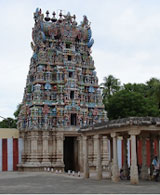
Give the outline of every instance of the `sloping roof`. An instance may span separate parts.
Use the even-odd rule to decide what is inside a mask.
[[[131,117],[127,118],[119,119],[115,120],[111,120],[103,123],[98,123],[92,126],[88,126],[82,127],[79,131],[81,132],[93,130],[107,129],[117,128],[129,126],[133,125],[135,126],[139,126],[146,125],[144,126],[148,125],[147,126],[151,125],[160,126],[160,118],[158,117]]]

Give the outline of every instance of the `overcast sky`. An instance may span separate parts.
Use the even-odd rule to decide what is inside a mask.
[[[89,20],[91,21],[91,26],[95,42],[92,48],[92,54],[94,58],[96,70],[99,78],[99,83],[103,82],[103,77],[111,74],[120,79],[122,84],[128,82],[135,83],[142,82],[144,83],[152,77],[160,78],[160,0],[0,0],[0,68],[0,116],[7,117],[13,117],[13,113],[16,109],[16,107],[22,100],[24,89],[29,68],[30,60],[32,53],[30,45],[32,28],[34,23],[33,17],[33,13],[37,7],[41,8],[44,13],[47,9],[52,13],[53,11],[64,10],[63,13],[70,11],[71,15],[76,14],[77,20],[79,22],[83,19],[83,15],[87,15]]]

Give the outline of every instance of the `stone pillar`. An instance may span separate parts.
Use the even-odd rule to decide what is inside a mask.
[[[39,162],[42,162],[43,156],[43,146],[42,135],[42,131],[39,131],[38,133],[37,146],[37,157]]]
[[[111,137],[110,139],[110,160],[112,163],[113,155],[113,141]]]
[[[103,146],[103,151],[102,164],[103,166],[107,165],[109,161],[109,157],[108,144],[108,140],[107,136],[103,136],[102,138],[103,142],[102,140]]]
[[[117,137],[116,133],[111,133],[111,137],[113,138],[113,160],[112,164],[113,162],[112,167],[112,181],[117,182],[119,181],[119,172],[118,165],[117,150]]]
[[[151,159],[150,164],[150,174],[153,175],[153,169],[152,162],[154,158],[154,146],[153,148],[154,144],[153,146],[154,140],[154,136],[152,135],[150,135],[150,155]]]
[[[109,156],[108,157],[109,161],[107,169],[108,173],[108,178],[111,178],[112,176],[112,166],[113,162],[112,164],[113,158],[113,141],[111,137],[109,135],[108,137],[108,145],[109,151],[108,149],[109,153]]]
[[[131,161],[130,176],[130,180],[131,184],[138,184],[139,182],[138,173],[137,158],[136,142],[136,135],[137,135],[141,132],[138,130],[133,130],[129,131],[129,132],[131,139]]]
[[[53,167],[56,162],[56,136],[54,132],[52,135],[52,163]]]
[[[95,177],[99,180],[102,179],[102,169],[101,154],[101,146],[100,137],[101,139],[100,135],[95,135],[94,138],[96,149],[96,155],[97,153],[96,160],[96,167],[97,177]]]
[[[84,137],[80,136],[76,139],[78,139],[78,147],[79,153],[78,160],[79,168],[80,172],[83,172],[83,138]]]
[[[26,150],[27,148],[26,152],[27,156],[26,154],[27,160],[27,162],[30,162],[31,146],[31,140],[30,133],[27,132],[28,136],[27,134],[27,142],[26,140],[27,144],[27,146]]]
[[[74,149],[73,154],[74,152],[73,156],[74,154],[74,167],[75,171],[79,171],[79,167],[78,162],[79,162],[78,157],[79,157],[78,144],[78,140],[76,136],[74,139]]]
[[[20,138],[24,139],[23,140],[23,145],[24,149],[23,147],[22,158],[22,163],[25,163],[26,162],[27,152],[27,136],[25,132],[20,132]]]
[[[31,162],[37,162],[38,161],[37,156],[38,149],[37,146],[38,136],[38,132],[34,131],[36,132],[32,131],[34,132],[31,132]]]
[[[47,131],[43,131],[42,139],[43,147],[43,155],[42,164],[45,166],[50,166],[51,164],[50,159],[49,161],[49,156],[48,143],[49,135],[48,137],[48,132]]]
[[[141,136],[142,140],[142,162],[141,175],[140,175],[142,179],[147,179],[148,177],[148,173],[147,162],[147,158],[146,143],[146,136],[142,135],[144,136]]]
[[[128,147],[127,142],[128,140],[126,136],[124,136],[123,139],[123,168],[124,176],[127,177],[129,173],[128,172]]]
[[[97,156],[97,147],[96,149],[97,145],[96,141],[97,139],[95,134],[93,137],[93,164],[96,168]]]
[[[89,166],[92,167],[93,167],[94,163],[93,165],[94,161],[94,145],[93,138],[92,137],[88,137],[88,158]]]
[[[158,160],[160,156],[159,155],[159,135],[157,135],[157,152]]]
[[[58,132],[56,136],[57,143],[57,147],[55,148],[57,148],[56,155],[57,159],[56,160],[56,167],[63,168],[64,169],[63,153],[63,148],[64,140],[64,136],[62,132]]]
[[[89,178],[89,171],[88,156],[88,140],[87,136],[84,136],[83,139],[83,145],[84,159],[84,178]]]

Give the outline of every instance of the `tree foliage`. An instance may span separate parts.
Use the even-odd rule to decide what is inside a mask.
[[[146,82],[149,88],[149,94],[154,97],[158,105],[159,110],[160,108],[160,80],[159,80],[155,78],[151,78],[150,80]]]
[[[17,119],[22,105],[20,104],[18,104],[16,111],[14,113],[15,118]]]
[[[117,80],[114,76],[110,75],[108,77],[104,77],[104,83],[101,84],[101,88],[103,89],[103,93],[102,95],[108,98],[116,92],[119,91],[120,87],[120,82],[118,78]]]
[[[110,97],[120,90],[120,86],[121,84],[119,80],[120,79],[118,79],[111,75],[108,75],[108,77],[104,77],[103,81],[104,80],[103,84],[102,82],[100,86],[102,90],[102,92],[103,102],[106,108],[107,103],[108,105],[109,99]]]
[[[114,81],[118,81],[117,85],[117,89],[116,86],[115,88],[116,82],[112,82],[115,89],[113,93],[109,94],[105,92],[108,91],[108,81],[105,76],[106,84],[102,83],[103,89],[102,87],[103,93],[103,102],[105,106],[106,111],[107,109],[109,119],[115,119],[134,116],[140,117],[141,116],[152,116],[156,117],[160,116],[160,80],[156,79],[157,78],[152,78],[144,84],[142,83],[132,83],[134,84],[128,83],[121,86],[120,85],[120,81],[113,76],[109,75]]]
[[[17,121],[19,112],[20,112],[21,105],[20,103],[17,107],[16,111],[14,113],[15,119],[13,118],[9,118],[11,117],[2,120],[1,122],[0,120],[0,128],[17,128]]]
[[[17,127],[16,122],[16,120],[12,118],[5,118],[7,119],[3,119],[0,123],[0,128],[16,128]]]
[[[108,106],[108,117],[111,119],[125,118],[126,117],[136,116],[140,117],[145,116],[157,116],[159,115],[159,111],[157,107],[157,106],[153,100],[154,99],[146,98],[141,94],[133,91],[121,90],[111,97]]]

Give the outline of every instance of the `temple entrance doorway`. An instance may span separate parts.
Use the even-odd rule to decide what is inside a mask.
[[[64,169],[66,173],[68,170],[75,171],[79,171],[78,158],[78,144],[77,137],[65,137],[64,144],[64,162],[65,167]]]

